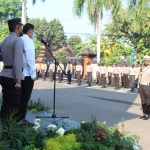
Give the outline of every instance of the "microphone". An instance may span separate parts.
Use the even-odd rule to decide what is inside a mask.
[[[52,48],[52,46],[48,43],[47,43],[42,39],[41,38],[41,43],[46,44],[44,45],[48,46]]]

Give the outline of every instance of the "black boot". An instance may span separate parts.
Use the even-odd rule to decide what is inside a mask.
[[[146,107],[146,116],[142,119],[144,120],[148,120],[149,119],[150,111],[150,105],[146,105],[145,103]]]
[[[146,107],[147,109],[146,104],[142,104],[142,108],[143,112],[144,115],[140,116],[139,119],[141,119],[145,118],[146,114],[146,109],[147,111]]]

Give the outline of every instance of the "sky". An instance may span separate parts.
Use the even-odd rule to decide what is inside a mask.
[[[61,23],[64,28],[65,33],[67,36],[68,37],[72,35],[78,35],[82,38],[84,38],[90,35],[86,35],[84,34],[96,35],[96,33],[94,31],[94,26],[92,26],[86,14],[86,12],[84,12],[81,18],[77,17],[73,14],[73,8],[74,0],[46,0],[44,3],[40,1],[42,0],[37,0],[37,2],[33,7],[32,2],[32,0],[27,0],[27,16],[30,18],[41,18],[45,17],[47,21],[49,21],[55,18],[60,20]],[[103,18],[103,27],[102,27],[104,30],[104,25],[110,21],[110,12],[104,11]]]

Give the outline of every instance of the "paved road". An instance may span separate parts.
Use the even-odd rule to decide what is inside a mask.
[[[104,89],[96,85],[89,87],[85,84],[79,86],[75,83],[69,85],[65,82],[62,83],[56,83],[56,114],[63,117],[68,116],[72,120],[78,121],[91,119],[92,116],[96,116],[99,121],[106,121],[108,126],[115,124],[121,125],[121,119],[124,118],[125,120],[125,129],[133,134],[139,135],[141,137],[140,144],[144,150],[150,150],[149,142],[150,136],[150,120],[144,121],[137,118],[142,114],[139,96],[137,92],[133,93],[130,92],[129,89],[124,89],[122,88],[118,90],[114,90],[113,88],[108,87]],[[48,104],[52,109],[53,105],[53,82],[39,80],[35,82],[34,90],[31,97],[32,100],[35,101],[39,98],[46,104]]]

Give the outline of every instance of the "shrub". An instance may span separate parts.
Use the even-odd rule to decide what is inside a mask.
[[[59,136],[55,136],[54,138],[50,138],[45,141],[45,145],[44,150],[72,150],[77,149],[79,150],[80,148],[80,143],[76,141],[76,137],[75,134],[67,134],[69,135]]]
[[[48,105],[46,107],[43,100],[43,103],[39,97],[38,101],[32,102],[34,101],[30,100],[28,106],[27,111],[30,112],[34,112],[43,111],[50,112],[51,108],[50,110],[50,106],[49,108]]]

